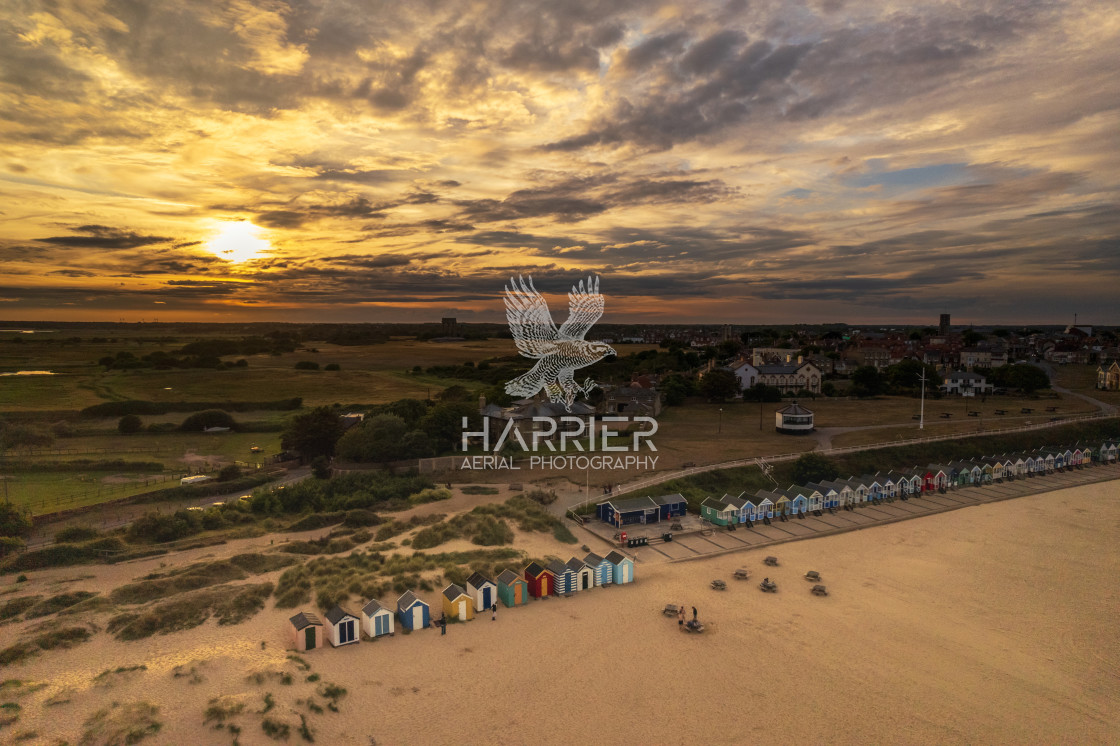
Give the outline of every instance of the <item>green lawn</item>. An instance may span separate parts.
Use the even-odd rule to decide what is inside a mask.
[[[181,474],[121,474],[110,472],[86,472],[82,473],[20,473],[7,475],[3,483],[7,499],[17,506],[29,506],[34,516],[114,500],[149,491],[177,485]]]

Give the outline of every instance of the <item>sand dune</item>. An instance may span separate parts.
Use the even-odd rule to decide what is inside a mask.
[[[350,690],[337,713],[308,716],[317,742],[346,744],[539,743],[1056,743],[1115,743],[1120,737],[1120,630],[1114,620],[1120,605],[1120,480],[960,510],[867,530],[686,563],[638,565],[638,583],[552,599],[450,627],[444,638],[434,629],[305,655],[315,673]],[[293,685],[246,683],[248,672],[296,669],[285,660],[283,622],[291,611],[269,609],[240,627],[218,627],[211,622],[195,630],[133,643],[116,642],[103,634],[74,650],[50,653],[5,675],[59,684],[30,695],[17,730],[37,730],[43,738],[76,741],[87,713],[110,701],[148,700],[159,706],[164,727],[150,742],[173,744],[231,743],[231,735],[201,726],[206,701],[218,695],[248,693],[249,710],[258,710],[265,690],[279,702],[272,715],[299,725],[297,702],[315,689],[299,672]],[[660,610],[666,602],[696,605],[709,630],[701,636],[685,635]],[[260,729],[260,715],[240,715],[241,744],[273,743]],[[802,575],[808,569],[819,570],[832,595],[813,598]],[[105,669],[141,663],[149,670],[116,675],[94,686],[89,679]],[[173,666],[194,661],[198,681],[172,675]],[[775,596],[756,590],[763,574],[780,583]],[[739,565],[753,569],[751,582],[731,579]],[[765,568],[760,562],[767,552],[779,555],[781,567]],[[71,702],[44,708],[43,702],[62,691]],[[727,579],[727,591],[712,591],[707,584],[715,577]]]

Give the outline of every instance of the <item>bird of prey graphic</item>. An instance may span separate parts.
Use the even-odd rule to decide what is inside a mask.
[[[614,349],[605,343],[587,341],[583,338],[604,312],[604,300],[599,291],[599,277],[589,277],[575,285],[569,293],[569,317],[560,328],[556,328],[544,297],[534,287],[530,276],[527,281],[518,276],[517,280],[511,279],[505,290],[506,313],[512,335],[521,355],[538,361],[531,370],[506,384],[505,391],[512,396],[531,397],[543,388],[552,403],[563,403],[568,412],[579,393],[588,393],[597,386],[589,377],[580,385],[574,379],[575,370],[591,365],[608,355],[616,354]]]

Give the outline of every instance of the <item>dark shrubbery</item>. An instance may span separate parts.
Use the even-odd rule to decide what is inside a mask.
[[[79,413],[79,417],[90,418],[119,417],[130,414],[139,415],[161,415],[179,412],[196,412],[211,409],[219,409],[229,412],[238,412],[263,410],[278,411],[288,411],[298,409],[302,406],[302,398],[296,397],[287,399],[272,401],[185,402],[154,402],[139,400],[133,400],[113,402],[106,402],[85,408]]]
[[[186,418],[180,426],[180,430],[186,432],[198,432],[209,428],[220,427],[238,430],[238,424],[230,414],[220,409],[211,409],[193,414]]]

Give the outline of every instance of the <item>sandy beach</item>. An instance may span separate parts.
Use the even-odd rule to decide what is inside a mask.
[[[51,651],[3,674],[48,685],[22,698],[23,717],[0,737],[32,731],[40,735],[20,743],[77,742],[88,714],[113,702],[149,701],[159,707],[160,732],[143,743],[230,744],[233,735],[202,724],[207,701],[226,694],[244,698],[239,744],[275,743],[260,728],[265,692],[277,702],[269,715],[293,725],[289,743],[304,742],[295,731],[317,686],[329,681],[347,688],[338,710],[306,716],[316,742],[349,744],[538,743],[1115,743],[1120,736],[1120,630],[1114,622],[1120,603],[1120,480],[954,511],[880,527],[686,563],[638,564],[636,583],[554,598],[449,627],[446,637],[434,629],[305,654],[310,673],[286,659],[284,621],[294,612],[268,608],[245,624],[221,628],[212,621],[188,631],[126,644],[103,633],[72,650]],[[138,565],[43,572],[33,582],[92,574],[97,577],[65,584],[67,590],[128,580],[149,570]],[[668,602],[696,606],[707,632],[687,636],[659,610]],[[814,598],[802,574],[818,570],[831,595]],[[779,583],[778,594],[762,594],[756,584],[766,574]],[[148,668],[93,678],[101,671],[142,664]],[[740,566],[752,570],[752,581],[735,581],[731,573]],[[762,556],[777,554],[780,567],[763,567]],[[708,588],[714,577],[728,581],[726,592]],[[294,683],[282,684],[279,672],[292,672]],[[245,680],[262,672],[262,684]]]

